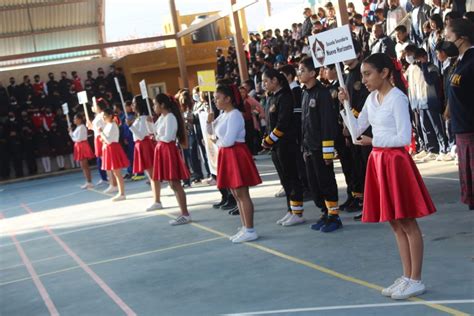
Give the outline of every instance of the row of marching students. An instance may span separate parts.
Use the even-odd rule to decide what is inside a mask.
[[[183,120],[178,107],[174,100],[166,95],[158,94],[154,101],[154,110],[159,117],[155,124],[148,114],[146,100],[137,95],[132,102],[132,109],[136,114],[135,119],[129,119],[126,123],[133,135],[134,142],[133,173],[146,173],[150,180],[154,198],[154,202],[146,211],[158,210],[162,208],[160,199],[161,181],[168,181],[176,195],[182,214],[170,222],[171,225],[180,225],[190,222],[191,218],[187,210],[186,197],[180,181],[189,178],[189,173],[176,146],[176,140],[183,146],[187,146]],[[120,135],[119,127],[114,111],[99,99],[93,110],[96,114],[94,120],[87,124],[94,132],[95,154],[92,150],[87,140],[87,129],[85,120],[82,114],[76,114],[74,121],[76,127],[74,131],[70,130],[70,135],[74,142],[74,154],[75,160],[80,162],[86,181],[82,188],[92,188],[91,175],[88,163],[90,159],[97,158],[99,172],[107,172],[111,183],[105,193],[112,193],[117,191],[117,195],[112,198],[113,202],[125,200],[125,187],[121,169],[127,168],[130,163],[119,141]]]

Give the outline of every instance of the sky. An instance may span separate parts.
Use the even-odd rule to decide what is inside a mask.
[[[170,16],[169,5],[169,0],[106,0],[106,14],[105,18],[106,26],[106,37],[107,41],[115,41],[132,37],[146,37],[161,34],[163,22]],[[224,9],[228,2],[225,0],[175,0],[177,9],[181,15],[185,15],[199,12],[218,11]],[[302,15],[301,8],[307,5],[308,0],[271,0],[272,6],[272,14],[282,14],[290,12],[295,16],[302,21]],[[253,5],[249,6],[246,10],[247,23],[249,31],[257,31],[263,26],[261,22],[265,20],[265,11],[264,0],[260,0],[259,2]],[[288,19],[287,26],[289,28],[294,21]]]

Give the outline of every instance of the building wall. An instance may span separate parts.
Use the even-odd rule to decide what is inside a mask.
[[[140,94],[139,83],[141,80],[145,79],[148,85],[164,82],[166,84],[167,92],[173,94],[179,89],[180,85],[179,69],[177,59],[176,48],[166,48],[158,50],[125,56],[121,59],[115,62],[115,67],[122,67],[127,80],[128,90],[135,94]],[[216,48],[229,46],[230,42],[226,40],[195,44],[183,46],[187,66],[189,86],[192,87],[197,85],[197,71],[215,69],[216,67],[216,57],[215,52]]]

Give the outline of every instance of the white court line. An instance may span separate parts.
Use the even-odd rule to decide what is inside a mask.
[[[350,305],[332,306],[317,307],[305,308],[289,309],[268,311],[250,312],[240,313],[224,314],[222,315],[229,316],[259,315],[277,314],[286,313],[295,313],[317,311],[337,310],[348,309],[359,309],[368,308],[389,307],[404,306],[419,305],[442,304],[470,304],[474,303],[474,299],[467,299],[465,300],[440,300],[432,301],[410,302],[389,303],[371,304]]]
[[[62,257],[69,256],[66,254],[62,254],[64,255],[59,255],[45,258],[36,260],[32,260],[31,263],[35,263],[47,261],[56,259]],[[23,264],[15,264],[17,265],[7,266],[9,267],[0,268],[0,271],[3,271],[19,267],[23,267],[25,265]]]
[[[115,222],[111,223],[97,225],[78,229],[56,234],[58,236],[60,236],[78,232],[90,230],[105,227],[119,224],[133,221],[138,220],[145,218],[151,217],[154,215],[150,213],[149,215],[142,216],[138,217]],[[28,243],[29,242],[44,239],[50,238],[49,234],[46,236],[42,236],[29,239],[27,239],[19,241],[20,244]],[[12,243],[6,243],[8,244],[4,244],[0,245],[0,248],[5,247],[14,246],[14,244]]]
[[[422,178],[433,179],[443,180],[454,181],[458,182],[461,180],[457,179],[450,178],[444,177],[434,177],[426,176],[422,176]]]
[[[60,199],[78,194],[80,193],[87,192],[87,190],[82,190],[78,191],[62,195],[53,197],[50,198],[37,201],[29,202],[24,202],[29,205],[34,205],[50,201],[58,199]],[[3,209],[1,209],[2,212],[9,211],[7,210],[21,209],[21,206],[13,206]]]

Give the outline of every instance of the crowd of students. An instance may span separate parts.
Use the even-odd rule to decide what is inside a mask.
[[[96,78],[90,70],[85,80],[81,79],[76,71],[72,71],[70,76],[63,70],[60,75],[61,79],[57,81],[54,73],[49,73],[47,83],[39,75],[35,75],[32,82],[28,75],[24,75],[22,83],[17,84],[17,78],[11,77],[6,87],[0,83],[0,178],[5,179],[35,174],[39,172],[49,172],[54,171],[51,165],[51,158],[56,160],[57,169],[62,170],[67,167],[71,168],[76,167],[73,157],[73,144],[68,135],[66,118],[63,114],[62,104],[68,102],[69,111],[73,115],[83,109],[78,103],[76,92],[86,90],[89,98],[95,97],[104,99],[110,104],[120,103],[118,92],[114,81],[115,76],[119,79],[121,89],[126,99],[131,99],[131,95],[126,90],[126,81],[121,69],[112,67],[106,76],[104,69],[98,67]],[[24,165],[26,161],[27,173],[24,172]]]

